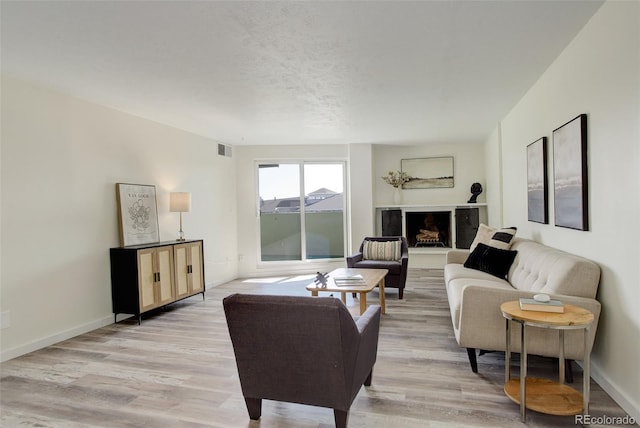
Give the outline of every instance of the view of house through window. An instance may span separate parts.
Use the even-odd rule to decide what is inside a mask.
[[[260,205],[260,248],[262,261],[276,261],[343,258],[345,250],[344,180],[344,164],[339,162],[325,163],[302,163],[262,163],[258,165],[258,189]]]

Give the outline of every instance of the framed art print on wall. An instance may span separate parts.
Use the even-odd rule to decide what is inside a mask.
[[[410,180],[401,186],[405,189],[451,188],[454,187],[454,158],[450,156],[448,157],[439,157],[412,159],[401,159],[401,170],[409,176]]]
[[[151,185],[146,185],[122,183],[116,183],[116,194],[118,209],[118,218],[120,241],[121,246],[155,243],[159,242],[159,229],[155,186]]]
[[[587,114],[582,114],[553,131],[553,158],[554,180],[554,202],[555,222],[556,226],[585,231],[589,229],[588,220],[588,193],[587,170]]]
[[[547,206],[548,196],[547,173],[547,137],[542,137],[527,146],[527,191],[528,213],[528,220],[534,222],[548,224],[548,210]]]

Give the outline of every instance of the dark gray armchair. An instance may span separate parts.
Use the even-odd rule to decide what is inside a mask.
[[[388,269],[389,272],[385,278],[385,288],[398,288],[398,293],[399,299],[403,299],[403,293],[406,282],[408,266],[408,247],[407,238],[400,236],[386,236],[384,237],[366,237],[361,244],[358,252],[346,258],[348,268],[371,268]],[[399,260],[382,260],[368,259],[364,258],[363,249],[366,241],[373,241],[384,242],[401,240],[401,252]]]
[[[333,409],[336,427],[346,428],[350,407],[362,385],[371,386],[373,366],[376,360],[380,317],[380,306],[370,306],[362,316],[353,318],[341,300],[330,297],[279,296],[234,294],[225,298],[223,302],[228,327],[235,354],[240,381],[250,419],[256,420],[261,417],[262,399],[290,402],[329,408]]]

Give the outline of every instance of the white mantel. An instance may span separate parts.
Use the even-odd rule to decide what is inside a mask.
[[[465,208],[482,207],[486,207],[488,203],[461,203],[459,204],[420,204],[398,205],[393,204],[385,205],[378,205],[374,208],[379,209],[399,209],[407,211],[427,211],[425,212],[436,210],[452,210],[456,208]]]

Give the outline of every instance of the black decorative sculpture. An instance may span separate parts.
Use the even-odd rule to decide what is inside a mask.
[[[483,192],[482,186],[480,183],[476,182],[477,183],[473,183],[470,190],[472,194],[471,198],[466,202],[470,203],[474,203],[478,202],[476,201],[477,197]]]

